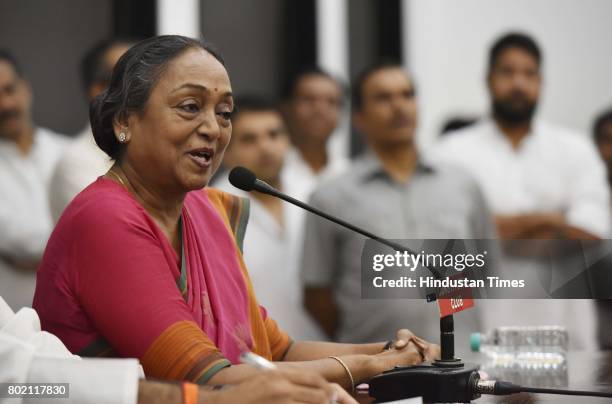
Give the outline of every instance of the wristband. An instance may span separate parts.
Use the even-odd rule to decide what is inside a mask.
[[[198,404],[198,385],[191,383],[187,382],[183,382],[182,385],[183,404]]]

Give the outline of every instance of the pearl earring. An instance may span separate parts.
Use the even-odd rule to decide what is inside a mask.
[[[123,143],[126,141],[126,134],[124,132],[120,132],[119,136],[119,140],[122,144]]]

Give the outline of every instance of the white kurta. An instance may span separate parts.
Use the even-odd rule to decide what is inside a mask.
[[[30,260],[41,256],[53,227],[48,200],[49,185],[53,170],[67,142],[66,138],[44,128],[36,128],[32,147],[27,155],[23,155],[12,141],[0,139],[0,256],[7,256],[14,260]],[[35,282],[35,272],[14,268],[0,258],[0,293],[13,308],[31,305]]]
[[[138,380],[142,373],[137,359],[82,359],[70,353],[58,338],[40,329],[40,321],[35,311],[30,308],[23,308],[15,314],[0,296],[0,367],[0,383],[69,383],[69,398],[61,401],[69,403],[133,404],[137,402]],[[41,403],[41,398],[11,399],[0,399],[0,404],[19,403]]]
[[[610,198],[604,166],[593,145],[585,136],[539,121],[534,122],[532,130],[515,151],[492,119],[485,119],[475,125],[447,134],[432,151],[431,159],[457,165],[470,172],[479,184],[492,211],[497,215],[516,215],[532,213],[562,213],[569,224],[588,231],[603,238],[608,238],[610,233]],[[488,329],[503,325],[536,325],[557,324],[566,326],[569,330],[571,347],[575,349],[596,349],[595,334],[596,322],[593,301],[585,300],[489,300],[480,304],[483,326]],[[529,263],[517,261],[518,270],[527,270]]]
[[[536,120],[532,129],[516,151],[491,119],[486,119],[481,122],[461,130],[445,135],[433,151],[433,158],[446,163],[454,163],[468,170],[479,183],[490,207],[498,215],[513,215],[529,213],[562,213],[569,223],[604,238],[608,237],[610,230],[609,189],[607,184],[605,168],[594,146],[585,136]]]

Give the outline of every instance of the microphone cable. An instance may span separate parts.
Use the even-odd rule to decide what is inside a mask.
[[[503,381],[487,380],[478,380],[475,387],[475,391],[479,394],[498,395],[507,395],[519,393],[529,393],[550,394],[574,396],[610,397],[612,397],[612,392],[591,391],[579,390],[567,390],[551,388],[527,387]]]

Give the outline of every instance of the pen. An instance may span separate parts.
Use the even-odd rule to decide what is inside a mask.
[[[266,369],[271,370],[277,368],[275,364],[260,356],[252,352],[245,351],[241,353],[240,358],[240,363],[251,365],[259,369]]]

